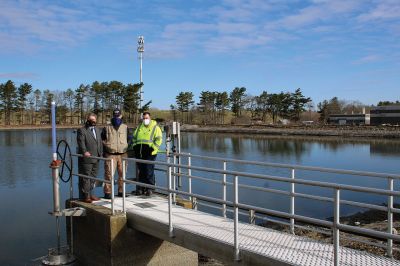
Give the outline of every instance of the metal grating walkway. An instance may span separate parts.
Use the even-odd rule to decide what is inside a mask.
[[[258,226],[245,223],[239,223],[239,248],[247,252],[292,265],[333,265],[333,245],[302,237],[289,234]],[[178,206],[173,206],[173,227],[189,233],[202,236],[213,242],[227,244],[233,247],[233,228],[234,224],[232,220],[206,213],[190,209],[186,209]],[[131,196],[126,198],[126,206],[127,216],[136,215],[149,220],[157,222],[164,225],[168,225],[168,203],[166,199],[158,196],[149,197],[141,197]],[[399,261],[348,248],[340,247],[340,265],[356,265],[360,266],[373,265],[379,266],[394,265],[400,265]],[[122,198],[115,198],[115,210],[122,210]],[[104,200],[93,203],[111,208],[111,201]]]

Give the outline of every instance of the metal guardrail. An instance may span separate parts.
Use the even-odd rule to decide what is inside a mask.
[[[386,247],[388,256],[392,257],[393,244],[393,240],[400,241],[400,236],[393,234],[391,229],[393,225],[393,213],[400,213],[400,209],[393,208],[393,197],[400,197],[400,191],[394,191],[393,186],[393,179],[398,179],[398,175],[357,171],[341,170],[335,171],[335,169],[265,163],[217,158],[223,162],[222,169],[218,169],[191,165],[191,157],[195,158],[214,160],[215,157],[200,156],[180,153],[172,156],[184,155],[188,157],[188,161],[187,165],[161,162],[154,162],[130,158],[124,159],[124,161],[131,161],[165,166],[168,180],[168,188],[159,186],[151,186],[135,181],[126,180],[126,175],[123,183],[138,184],[145,187],[149,187],[168,192],[168,203],[170,207],[173,203],[172,199],[174,194],[178,194],[222,205],[222,215],[226,217],[227,207],[228,206],[233,208],[235,259],[239,259],[239,242],[237,225],[238,221],[239,209],[252,211],[258,213],[289,219],[291,230],[294,234],[295,220],[329,228],[332,230],[334,248],[334,261],[337,266],[339,262],[339,253],[338,255],[340,237],[339,234],[341,230],[344,231],[380,239],[387,239],[387,243]],[[307,170],[332,173],[373,176],[381,178],[385,175],[392,183],[388,190],[366,187],[300,179],[295,179],[295,169]],[[388,212],[388,225],[390,231],[384,232],[347,225],[340,223],[340,204],[346,204],[366,208],[370,208]],[[277,193],[291,197],[291,205],[289,213],[263,208],[256,206],[244,204],[239,202],[238,193],[240,188],[253,189],[271,193]],[[301,197],[315,200],[332,202],[334,204],[333,218],[333,222],[299,215],[295,214],[294,197]],[[291,178],[261,174],[257,174],[227,170],[227,162],[232,162],[236,163],[240,162],[245,163],[249,162],[253,164],[291,169]],[[370,193],[388,196],[388,207],[383,206],[339,199],[342,190]],[[191,179],[196,179],[212,183],[223,185],[223,198],[221,199],[195,194],[191,190]],[[239,177],[245,177],[290,183],[291,187],[290,192],[275,189],[263,188],[241,184],[239,184]],[[334,198],[325,197],[296,193],[294,189],[297,184],[329,188],[334,191]],[[182,177],[187,177],[189,181],[189,191],[179,191],[171,186],[173,176]],[[195,176],[191,174],[192,170],[222,174],[222,181],[214,180],[199,176]],[[228,185],[233,186],[233,201],[226,201],[226,188]],[[173,235],[172,210],[169,206],[169,222],[170,234]],[[234,176],[232,183],[226,181],[226,175]],[[186,169],[187,173],[178,172],[181,168]],[[176,172],[172,172],[173,168],[180,169]],[[375,245],[381,247],[384,245]]]
[[[93,180],[110,184],[112,193],[111,194],[111,211],[113,215],[115,214],[114,203],[114,197],[115,199],[114,192],[114,175],[115,171],[114,166],[114,162],[115,161],[110,158],[99,157],[93,156],[86,157],[81,154],[71,154],[72,157],[76,157],[96,159],[102,161],[111,161],[111,180],[107,180],[90,176],[80,174],[72,173],[72,176],[81,177]],[[70,197],[72,200],[73,196],[73,181],[71,177],[70,184]]]
[[[334,250],[334,265],[339,265],[339,237],[340,230],[374,238],[387,240],[386,248],[388,257],[392,257],[393,245],[393,240],[400,241],[400,236],[392,233],[393,221],[393,213],[400,213],[400,209],[393,207],[393,197],[400,197],[400,191],[394,191],[394,179],[400,179],[400,175],[335,169],[283,164],[256,162],[196,155],[186,153],[174,154],[166,157],[168,158],[178,156],[187,157],[187,164],[175,163],[156,161],[150,161],[132,158],[123,158],[123,209],[125,213],[126,184],[131,184],[163,191],[168,194],[169,234],[172,238],[174,234],[172,206],[175,202],[175,194],[186,196],[193,202],[201,200],[221,205],[222,216],[226,217],[228,211],[233,211],[234,233],[234,250],[235,260],[240,260],[240,248],[238,226],[239,214],[243,214],[242,210],[246,210],[252,213],[252,219],[261,217],[254,214],[268,215],[291,220],[290,223],[279,222],[290,226],[292,234],[295,227],[305,227],[300,225],[296,225],[295,220],[328,228],[332,231]],[[384,232],[347,225],[340,223],[340,204],[356,206],[384,211],[388,212],[388,231]],[[332,173],[375,177],[388,179],[388,189],[381,189],[301,179],[295,177],[295,169]],[[284,212],[241,203],[239,199],[239,188],[251,189],[271,193],[281,194],[290,197],[290,212]],[[156,169],[166,173],[167,187],[147,184],[132,180],[128,180],[126,176],[128,161],[164,166]],[[296,214],[294,202],[295,197],[305,198],[333,203],[333,221],[328,221]],[[291,169],[291,177],[284,177],[228,170],[226,166],[228,162],[274,167]],[[388,196],[388,206],[382,206],[340,199],[340,194],[342,190],[354,191]],[[222,184],[222,199],[192,193],[192,178],[207,182]],[[239,184],[239,177],[258,179],[290,183],[290,191],[251,186],[252,185]],[[332,189],[334,193],[333,198],[306,194],[294,192],[296,184],[320,187]],[[222,161],[222,169],[196,166],[192,166],[192,158],[218,161]],[[176,189],[175,177],[186,177],[188,181],[188,191],[181,191]],[[192,170],[217,174],[221,174],[221,181],[199,176],[192,175]],[[114,192],[114,175],[110,181],[97,178],[74,174],[74,175],[104,182],[110,182]],[[227,201],[227,186],[233,186],[233,201]],[[114,215],[114,196],[112,192],[112,212]],[[227,176],[233,176],[233,182],[227,182]],[[111,160],[113,168],[113,160],[105,158],[91,157],[102,160]],[[186,169],[186,173],[182,173],[180,169]],[[368,242],[363,239],[359,242]],[[381,248],[383,245],[375,244]],[[315,230],[326,233],[319,229]],[[369,241],[368,244],[375,245]],[[80,156],[75,154],[72,156]]]

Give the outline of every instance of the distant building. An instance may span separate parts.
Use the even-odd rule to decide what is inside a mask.
[[[371,121],[371,125],[380,125],[385,124],[396,125],[400,125],[400,105],[390,105],[388,106],[381,106],[375,107],[370,110]]]
[[[343,114],[331,114],[328,121],[330,124],[343,125],[370,125],[370,114],[349,114],[351,115]]]

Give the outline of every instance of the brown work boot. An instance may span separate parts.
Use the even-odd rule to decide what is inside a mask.
[[[90,197],[83,199],[82,201],[86,203],[92,203],[93,202]]]
[[[93,195],[91,195],[90,198],[92,201],[98,201],[101,199]]]

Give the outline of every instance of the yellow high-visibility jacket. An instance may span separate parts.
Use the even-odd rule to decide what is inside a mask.
[[[158,154],[157,153],[162,143],[162,132],[156,121],[152,120],[151,120],[150,124],[146,127],[143,122],[137,127],[133,134],[133,136],[131,144],[131,148],[136,145],[141,144],[149,145],[153,150],[152,155]]]

